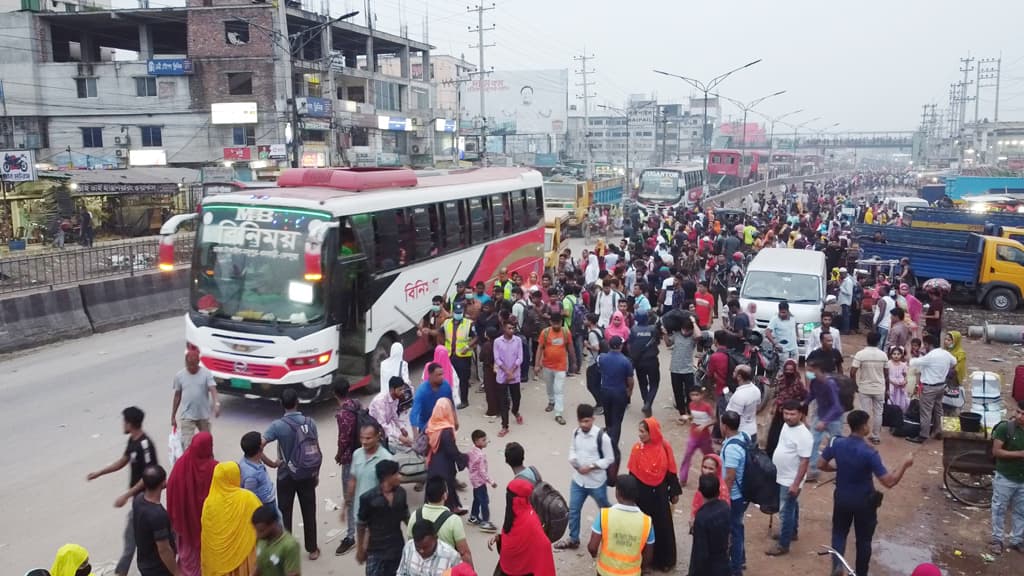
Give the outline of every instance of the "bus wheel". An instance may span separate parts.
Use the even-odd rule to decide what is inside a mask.
[[[385,335],[379,341],[371,355],[370,362],[370,373],[372,377],[366,388],[368,392],[375,393],[379,391],[383,385],[380,381],[380,365],[390,354],[391,347],[395,340],[391,335]]]

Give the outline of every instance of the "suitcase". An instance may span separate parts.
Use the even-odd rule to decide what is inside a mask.
[[[1024,401],[1024,365],[1018,365],[1015,370],[1012,391],[1012,396],[1016,402]]]

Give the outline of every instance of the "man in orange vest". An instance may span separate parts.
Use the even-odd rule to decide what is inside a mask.
[[[651,518],[642,512],[636,504],[639,493],[638,481],[631,475],[619,475],[616,481],[616,504],[609,508],[603,508],[593,524],[591,537],[587,547],[589,552],[597,561],[597,573],[601,576],[641,576],[643,561],[649,561],[652,555],[655,536]]]

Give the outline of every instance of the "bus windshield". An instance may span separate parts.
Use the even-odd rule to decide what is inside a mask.
[[[669,170],[646,170],[642,173],[638,198],[659,201],[673,201],[680,198],[680,175],[678,172]]]
[[[203,209],[198,235],[191,303],[192,309],[200,314],[237,321],[274,323],[307,324],[321,320],[325,314],[319,282],[306,282],[304,256],[306,234],[312,222],[330,220],[330,214],[311,211],[238,205],[206,205]]]

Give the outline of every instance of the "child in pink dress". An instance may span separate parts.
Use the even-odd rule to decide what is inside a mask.
[[[908,408],[909,400],[906,388],[907,380],[908,365],[905,356],[904,348],[900,346],[895,346],[890,351],[889,356],[890,358],[887,364],[890,386],[890,403],[899,407],[904,411]]]

